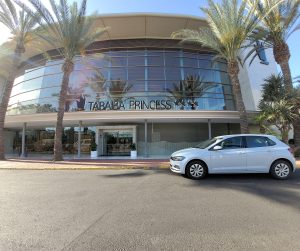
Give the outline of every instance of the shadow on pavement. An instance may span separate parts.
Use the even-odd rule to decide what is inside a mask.
[[[136,172],[131,172],[127,173],[129,172],[123,173],[113,174],[99,175],[99,176],[107,178],[122,178],[135,177],[139,177],[147,175],[147,173],[142,171],[134,171]]]
[[[229,189],[249,193],[258,196],[262,197],[265,199],[286,205],[286,206],[290,206],[300,211],[300,170],[298,170],[287,180],[277,180],[273,179],[270,175],[266,174],[262,174],[224,175],[209,175],[206,179],[200,180],[192,180],[190,184],[192,186],[196,186],[200,188],[213,189]]]

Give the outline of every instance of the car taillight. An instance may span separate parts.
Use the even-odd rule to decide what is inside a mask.
[[[288,148],[288,151],[292,154],[294,154],[294,152],[293,148]]]

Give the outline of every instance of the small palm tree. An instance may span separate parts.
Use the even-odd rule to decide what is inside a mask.
[[[291,126],[295,119],[297,115],[294,111],[294,105],[288,100],[282,99],[284,100],[278,100],[274,102],[260,104],[260,108],[265,119],[269,124],[274,125],[275,125],[278,130],[280,131],[282,139],[285,143],[288,143],[288,134],[292,127]]]
[[[84,55],[87,47],[98,39],[107,29],[101,29],[95,30],[93,26],[95,18],[93,16],[87,17],[86,14],[86,10],[87,0],[83,0],[79,7],[76,1],[69,5],[68,0],[60,0],[57,4],[55,0],[49,0],[51,11],[47,9],[43,3],[39,0],[28,0],[28,1],[40,15],[43,21],[39,22],[40,27],[38,36],[56,49],[64,60],[62,67],[63,75],[61,90],[59,96],[59,104],[57,116],[54,151],[54,160],[57,161],[63,160],[62,151],[63,118],[65,110],[65,106],[68,89],[70,75],[74,69],[74,60],[77,55]],[[27,6],[27,7],[20,1],[18,3],[30,13],[31,9]]]
[[[260,127],[266,129],[267,132],[270,125],[275,125],[280,132],[283,141],[288,143],[288,133],[291,128],[291,124],[295,121],[299,113],[296,105],[299,101],[295,93],[287,93],[284,87],[284,80],[281,74],[277,75],[271,75],[270,77],[266,78],[263,87],[262,99],[259,105],[260,113],[256,116],[255,120],[259,123]]]
[[[11,0],[0,0],[0,22],[6,26],[9,30],[12,36],[12,39],[15,44],[15,47],[13,55],[11,55],[12,59],[11,67],[9,71],[6,75],[3,93],[1,101],[0,110],[0,158],[1,160],[5,159],[4,146],[4,125],[5,117],[13,85],[21,59],[22,54],[25,52],[25,46],[31,41],[32,37],[32,32],[37,23],[38,17],[34,12],[31,16],[23,10],[17,11],[14,5]]]
[[[228,1],[224,0],[219,4],[214,2],[213,0],[208,0],[208,8],[201,8],[206,15],[207,21],[209,27],[200,29],[199,31],[187,30],[182,30],[172,34],[172,38],[180,38],[184,42],[193,42],[201,45],[210,48],[217,53],[216,59],[225,59],[228,64],[228,71],[231,81],[235,98],[236,106],[238,110],[240,118],[241,132],[244,133],[248,133],[249,131],[247,115],[244,103],[242,97],[240,83],[238,78],[240,57],[241,50],[250,34],[257,28],[258,22],[254,15],[254,10],[251,8],[247,10],[247,5],[243,0],[239,6],[238,0]]]
[[[185,79],[180,81],[178,84],[174,84],[172,90],[168,89],[167,90],[174,98],[176,100],[176,104],[182,107],[180,108],[183,109],[186,104],[190,105],[192,110],[195,110],[197,105],[198,105],[196,100],[201,97],[210,89],[214,86],[213,84],[204,82],[203,79],[198,76],[188,75]]]
[[[257,29],[258,33],[254,36],[255,40],[259,39],[264,41],[265,46],[268,47],[273,48],[273,54],[276,62],[280,65],[284,77],[286,92],[292,92],[293,88],[292,83],[292,79],[289,64],[290,54],[289,47],[287,41],[291,34],[300,28],[300,25],[295,27],[295,24],[298,19],[300,15],[300,9],[299,11],[300,1],[298,0],[246,0],[247,4],[250,8],[254,9],[257,17],[261,22],[262,26]],[[265,11],[269,11],[267,15],[262,15],[267,12]]]
[[[282,75],[280,74],[277,75],[273,74],[268,77],[269,78],[264,79],[264,84],[262,87],[262,100],[269,102],[273,102],[280,99],[285,98],[286,94],[284,86],[284,80]]]

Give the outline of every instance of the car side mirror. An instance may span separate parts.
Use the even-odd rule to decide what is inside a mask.
[[[218,145],[214,146],[212,150],[219,151],[217,150],[222,150],[222,147]]]

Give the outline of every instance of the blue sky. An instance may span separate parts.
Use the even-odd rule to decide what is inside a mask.
[[[200,6],[206,6],[206,0],[88,0],[88,12],[89,14],[95,11],[99,14],[120,13],[132,13],[141,12],[162,13],[179,14],[196,16],[203,17]],[[288,44],[290,48],[291,54],[290,64],[293,77],[300,75],[300,51],[299,47],[300,37],[300,30],[292,35],[288,41]],[[0,44],[7,40],[9,35],[6,29],[0,24],[0,28],[2,32],[2,36],[0,38]],[[69,0],[70,3],[74,0]],[[48,1],[42,1],[45,3]]]
[[[206,0],[88,0],[88,12],[90,13],[97,10],[98,14],[119,13],[146,12],[162,13],[181,14],[197,16],[203,16],[203,15],[199,7],[206,5]],[[295,33],[289,38],[288,43],[292,55],[290,60],[290,64],[293,77],[300,75],[300,51],[299,47],[300,41],[300,30]]]

